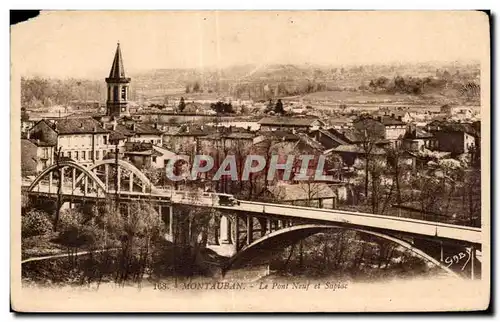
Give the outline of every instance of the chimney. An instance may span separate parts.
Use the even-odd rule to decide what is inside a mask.
[[[392,118],[395,118],[395,114],[393,112],[391,115]]]

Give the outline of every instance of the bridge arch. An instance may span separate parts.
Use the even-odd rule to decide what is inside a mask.
[[[385,239],[393,242],[413,252],[422,258],[431,262],[453,276],[459,277],[459,275],[436,259],[402,239],[386,234],[374,231],[352,227],[347,227],[342,225],[328,224],[330,225],[310,224],[302,224],[281,229],[270,233],[254,241],[250,244],[244,247],[228,260],[222,271],[224,273],[231,269],[236,262],[241,262],[247,259],[252,258],[252,254],[258,254],[259,250],[263,250],[266,245],[277,243],[280,241],[287,241],[289,242],[285,247],[294,242],[300,240],[318,233],[334,229],[347,229],[367,234]]]
[[[28,191],[33,191],[34,188],[38,186],[38,185],[44,177],[52,173],[61,169],[65,169],[67,168],[77,170],[81,172],[80,176],[80,180],[85,177],[90,178],[92,183],[94,183],[98,189],[98,194],[100,190],[104,195],[107,191],[106,186],[94,173],[84,166],[75,162],[65,161],[54,164],[43,170],[31,184],[28,188]],[[75,187],[78,182],[75,181],[73,184]]]
[[[117,161],[112,159],[107,159],[92,164],[86,167],[92,174],[94,170],[102,166],[107,166],[105,165],[114,166],[117,164],[121,168],[131,172],[134,176],[138,178],[143,187],[150,187],[151,192],[156,192],[157,189],[152,183],[147,176],[136,167],[132,164],[126,161],[122,160]],[[81,175],[77,178],[76,183],[79,183],[83,177],[83,175]],[[107,189],[109,192],[109,187]]]

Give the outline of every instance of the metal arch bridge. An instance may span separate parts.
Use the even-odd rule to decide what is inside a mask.
[[[156,188],[145,175],[133,165],[123,160],[105,160],[86,167],[74,162],[63,162],[53,165],[46,169],[32,182],[23,182],[23,189],[29,196],[54,198],[59,195],[68,200],[104,200],[114,195],[126,201],[146,200],[170,207],[170,233],[173,237],[173,230],[172,204],[215,208],[236,214],[227,216],[226,227],[220,227],[221,231],[225,229],[233,241],[234,250],[224,270],[228,270],[236,263],[246,260],[270,243],[288,243],[297,238],[303,238],[330,229],[348,229],[373,235],[395,242],[443,268],[446,272],[453,273],[443,262],[443,256],[438,260],[413,244],[407,242],[403,236],[441,243],[441,254],[444,243],[464,247],[471,247],[471,253],[475,254],[475,249],[480,249],[484,236],[480,228],[405,218],[331,209],[303,207],[299,206],[246,201],[240,201],[238,205],[229,206],[218,204],[218,193],[195,193],[184,191],[167,190]],[[246,231],[240,231],[239,219],[244,219]],[[254,239],[255,222],[261,234]],[[474,256],[470,257],[474,266]],[[245,240],[241,243],[242,235]]]
[[[63,162],[47,167],[32,183],[23,183],[25,192],[30,195],[55,197],[58,193],[64,197],[77,198],[104,199],[109,198],[109,194],[119,194],[120,198],[131,200],[149,200],[171,204],[180,204],[203,207],[209,207],[263,216],[267,216],[285,220],[296,220],[326,224],[340,224],[347,227],[398,232],[414,235],[438,238],[469,244],[481,245],[483,236],[480,228],[405,218],[331,209],[305,207],[281,204],[245,201],[240,201],[240,205],[226,206],[217,203],[217,193],[204,193],[200,194],[183,191],[157,189],[141,171],[131,164],[122,160],[118,160],[118,168],[115,160],[105,160],[87,167],[74,162]],[[109,170],[113,167],[117,168],[114,173],[116,178],[114,184],[109,182]]]

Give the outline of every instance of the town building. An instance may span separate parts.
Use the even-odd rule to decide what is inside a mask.
[[[204,137],[209,134],[214,133],[215,129],[211,127],[205,126],[194,126],[185,125],[175,128],[171,128],[171,131],[163,133],[163,145],[167,148],[180,154],[185,153],[183,154],[191,155],[196,153],[202,150],[200,143],[200,138]]]
[[[334,148],[340,145],[344,145],[352,143],[348,140],[338,131],[334,129],[319,129],[311,132],[310,134],[313,138],[323,146],[326,150]]]
[[[389,116],[379,116],[375,117],[369,116],[362,116],[353,122],[354,128],[360,133],[366,133],[366,138],[370,140],[377,139],[385,139],[390,141],[397,146],[399,141],[402,139],[406,132],[407,126],[402,120],[397,118],[393,115]]]
[[[475,146],[479,145],[480,139],[480,135],[476,128],[472,124],[466,123],[443,123],[437,124],[435,123],[430,126],[430,131],[437,141],[436,150],[443,152],[448,152],[455,154],[471,153],[471,152]]]
[[[138,168],[140,169],[151,168],[161,169],[166,167],[169,160],[176,154],[166,149],[158,146],[157,146],[149,142],[126,142],[124,146],[124,159],[128,161]]]
[[[424,148],[433,150],[437,147],[437,143],[432,133],[426,131],[422,128],[418,127],[411,127],[404,136],[403,141],[403,149],[410,151],[418,151],[424,149]]]
[[[109,141],[110,131],[104,129],[98,121],[92,118],[70,118],[54,121],[40,120],[29,132],[29,138],[46,145],[55,146],[54,152],[61,157],[66,157],[80,163],[89,164],[106,158],[107,154],[114,151],[114,147]]]
[[[233,128],[221,128],[219,131],[199,138],[201,147],[201,151],[206,152],[213,151],[215,149],[222,151],[232,151],[238,153],[246,153],[253,144],[257,136],[258,135],[252,132],[233,130]]]
[[[265,117],[259,121],[261,131],[274,131],[278,130],[293,131],[297,131],[306,132],[316,130],[326,125],[325,123],[319,119],[315,117]]]
[[[23,176],[36,176],[46,168],[50,166],[54,163],[54,152],[55,144],[43,142],[39,140],[29,139],[21,139],[21,172]]]

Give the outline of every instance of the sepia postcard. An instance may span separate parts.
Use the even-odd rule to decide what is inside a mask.
[[[11,309],[17,312],[432,312],[488,310],[491,295],[490,138],[490,15],[483,11],[41,11],[37,17],[11,25]]]

